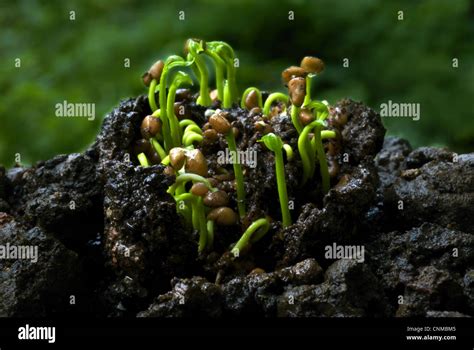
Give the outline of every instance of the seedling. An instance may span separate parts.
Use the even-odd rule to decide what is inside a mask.
[[[274,102],[279,101],[285,104],[286,105],[287,104],[289,99],[288,96],[280,92],[276,92],[269,95],[266,100],[263,109],[263,114],[265,115],[269,115],[270,113],[271,106]]]
[[[235,140],[234,131],[229,122],[226,118],[227,112],[219,112],[210,117],[209,120],[210,125],[219,133],[224,135],[228,144],[229,150],[235,154],[237,154],[237,148]],[[233,168],[236,181],[237,185],[237,202],[239,214],[242,219],[246,213],[245,204],[245,194],[244,181],[242,169],[241,165],[236,161],[233,164]]]
[[[239,256],[241,251],[242,251],[250,245],[248,244],[253,244],[259,240],[268,232],[269,228],[269,222],[267,218],[261,218],[252,223],[246,230],[243,234],[239,240],[234,246],[231,252],[235,257]]]
[[[178,119],[174,112],[174,106],[176,93],[177,89],[184,85],[192,85],[192,80],[190,76],[182,71],[178,71],[173,77],[172,82],[169,87],[168,91],[167,102],[167,109],[166,118],[168,119],[169,129],[171,136],[171,143],[170,147],[177,147],[181,145],[181,136],[180,138],[181,131],[179,127]]]
[[[244,109],[250,110],[255,107],[260,107],[261,109],[263,104],[262,101],[262,95],[259,89],[255,87],[250,87],[246,89],[242,95],[241,104],[241,108]]]
[[[291,216],[289,211],[287,189],[286,184],[284,164],[283,158],[283,154],[282,150],[284,145],[280,137],[279,137],[273,133],[269,133],[261,138],[265,145],[268,149],[274,152],[275,156],[275,171],[276,175],[278,192],[282,216],[283,227],[291,226]]]
[[[209,93],[209,75],[207,67],[203,57],[200,54],[205,52],[206,44],[203,40],[192,39],[188,39],[185,46],[185,52],[188,56],[188,58],[192,57],[199,73],[200,91],[199,97],[196,102],[201,105],[208,106],[212,104],[212,102]]]

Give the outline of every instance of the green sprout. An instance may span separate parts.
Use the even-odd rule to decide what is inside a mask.
[[[177,147],[181,145],[180,135],[179,122],[177,117],[174,112],[174,106],[176,94],[177,89],[184,85],[192,85],[192,80],[190,76],[182,71],[178,71],[173,77],[172,82],[169,87],[168,91],[167,102],[167,113],[166,113],[168,120],[170,131],[172,138],[172,142],[171,147]]]
[[[260,141],[264,142],[265,146],[275,154],[275,168],[279,198],[282,216],[283,227],[291,226],[291,216],[289,211],[287,189],[286,184],[285,173],[282,148],[283,149],[284,145],[280,137],[272,133],[270,133],[262,137]]]
[[[188,59],[193,57],[195,66],[196,66],[199,73],[200,91],[199,96],[196,101],[198,105],[208,106],[212,104],[209,92],[209,75],[205,60],[200,54],[205,52],[206,42],[202,40],[188,39],[185,47],[185,51],[187,51]]]
[[[141,166],[146,167],[150,166],[149,165],[148,159],[147,158],[145,154],[143,153],[141,153],[137,156],[139,161],[141,165]]]
[[[332,138],[336,136],[335,131],[326,130],[322,130],[326,125],[324,121],[328,115],[328,110],[326,105],[320,102],[313,101],[306,107],[310,110],[316,110],[317,119],[304,127],[298,139],[298,147],[303,165],[303,177],[302,182],[303,186],[313,175],[315,170],[315,152],[319,161],[320,172],[322,181],[323,192],[326,193],[329,191],[329,175],[326,157],[322,143],[322,138]],[[314,134],[313,140],[309,141],[309,134],[312,130]]]
[[[226,139],[231,154],[237,154],[237,148],[234,134],[233,129],[230,124],[226,117],[229,113],[220,111],[222,112],[216,113],[209,118],[209,122],[212,127],[219,133],[224,135]],[[237,203],[238,207],[239,215],[242,219],[246,214],[245,201],[245,193],[244,180],[242,168],[240,164],[236,160],[233,165],[234,174],[237,186]]]
[[[235,56],[234,51],[230,45],[222,41],[213,41],[207,43],[207,46],[211,48],[215,53],[219,55],[225,64],[226,72],[226,80],[224,85],[224,89],[223,108],[230,108],[237,98],[236,73],[234,64]]]
[[[288,96],[280,92],[274,92],[276,93],[271,93],[267,98],[264,105],[263,110],[263,114],[265,115],[269,115],[270,113],[271,106],[275,101],[279,101],[284,103],[285,105],[287,104],[289,99]]]
[[[205,207],[203,203],[203,199],[199,196],[194,195],[190,193],[183,192],[186,183],[190,181],[194,183],[198,182],[204,184],[210,191],[215,192],[219,189],[214,188],[206,178],[196,174],[186,173],[177,176],[175,182],[168,190],[168,191],[175,199],[178,204],[180,201],[187,202],[191,207],[192,216],[191,220],[193,228],[199,232],[199,238],[198,251],[202,252],[205,248],[209,246],[209,237],[208,226],[212,227],[212,238],[213,236],[213,225],[208,224],[205,213]],[[186,214],[186,207],[181,210]]]
[[[173,55],[166,60],[160,79],[160,92],[159,96],[160,108],[159,114],[163,125],[163,134],[165,150],[168,151],[173,148],[177,138],[175,129],[176,129],[176,124],[174,120],[174,109],[170,117],[168,111],[166,90],[169,72],[170,72],[172,68],[179,67],[186,67],[192,65],[195,61],[185,61],[181,56]],[[179,80],[186,82],[187,78],[183,78],[183,75],[179,75]],[[173,101],[174,103],[174,96]]]
[[[308,73],[306,77],[305,76],[306,82],[306,95],[303,103],[303,107],[309,105],[311,101],[311,87],[313,78],[318,74],[324,70],[324,64],[322,60],[318,58],[310,56],[305,56],[300,63],[300,67],[304,69]]]
[[[261,92],[258,88],[254,87],[249,87],[243,92],[241,100],[241,108],[250,110],[254,107],[258,107],[262,108],[263,104],[262,100],[262,96]]]
[[[288,161],[291,161],[293,159],[294,155],[292,147],[288,144],[283,144],[283,149],[285,150],[286,156]]]
[[[216,82],[217,96],[218,100],[223,101],[224,99],[224,90],[225,80],[224,75],[226,68],[226,63],[220,55],[218,54],[216,45],[207,44],[205,48],[204,53],[208,55],[213,61],[215,66],[215,72]]]
[[[179,122],[179,125],[183,130],[182,144],[186,147],[192,146],[194,142],[196,142],[201,143],[203,140],[202,131],[200,127],[192,120],[188,119],[184,119]]]
[[[247,229],[243,234],[237,243],[236,243],[231,251],[234,257],[238,257],[241,251],[246,248],[249,244],[253,244],[262,238],[268,231],[270,226],[269,222],[267,218],[262,218],[253,222]]]

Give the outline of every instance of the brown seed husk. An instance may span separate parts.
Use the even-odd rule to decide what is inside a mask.
[[[193,173],[204,177],[207,176],[208,172],[207,160],[199,149],[194,149],[186,152],[186,156],[185,171],[188,173]]]

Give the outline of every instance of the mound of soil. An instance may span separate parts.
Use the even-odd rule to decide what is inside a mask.
[[[338,145],[326,144],[329,159],[339,169],[331,179],[331,190],[323,196],[319,175],[304,187],[299,186],[303,166],[296,151],[294,160],[286,162],[285,168],[289,199],[294,202],[293,225],[282,229],[273,154],[257,141],[263,134],[254,127],[262,116],[239,108],[228,109],[230,122],[239,130],[238,149],[257,151],[257,166],[244,168],[248,212],[244,224],[266,215],[273,217],[268,234],[236,259],[228,251],[242,234],[241,227],[216,227],[214,250],[198,255],[196,233],[189,229],[177,213],[175,201],[166,191],[176,178],[165,173],[163,164],[140,167],[133,154],[133,143],[139,138],[141,121],[150,111],[147,98],[142,96],[123,102],[105,118],[102,128],[94,144],[82,154],[61,155],[29,168],[0,169],[0,247],[25,246],[38,247],[38,262],[5,256],[0,259],[0,317],[72,316],[190,317],[198,315],[213,318],[253,314],[264,317],[351,316],[385,317],[398,316],[474,316],[474,153],[458,155],[443,149],[424,147],[413,150],[407,141],[392,137],[384,138],[385,130],[377,113],[360,103],[344,99],[334,106],[328,124],[340,134]],[[296,150],[297,134],[288,117],[281,113],[270,120],[270,128]],[[199,146],[207,159],[210,176],[219,175],[216,153],[228,146],[221,136],[215,143]],[[363,260],[327,256],[327,250],[334,245],[363,247]],[[207,121],[206,108],[198,106],[191,97],[184,102],[188,116],[201,126]],[[232,204],[237,203],[233,178],[219,181],[218,187],[228,192]],[[348,121],[338,122],[341,111]]]

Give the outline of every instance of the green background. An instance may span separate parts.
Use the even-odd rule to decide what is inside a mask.
[[[205,0],[174,3],[87,0],[83,1],[30,1],[0,2],[0,163],[11,167],[16,153],[20,153],[22,163],[27,164],[59,154],[83,150],[93,141],[103,118],[122,99],[146,92],[139,77],[154,60],[175,53],[181,54],[184,41],[188,37],[227,41],[233,46],[240,61],[238,80],[241,91],[247,86],[254,85],[263,89],[284,91],[280,78],[280,71],[290,64],[298,64],[303,55],[317,55],[325,61],[326,68],[315,86],[316,97],[333,103],[344,97],[360,100],[377,110],[384,101],[421,103],[421,119],[416,122],[408,118],[383,119],[390,134],[406,136],[413,145],[445,145],[458,152],[473,151],[474,142],[473,102],[474,90],[474,0],[444,1],[439,0],[390,2],[379,0],[265,1]],[[84,118],[55,118],[55,104],[64,101],[96,104],[96,120],[92,122]],[[15,68],[15,58],[21,58],[21,68]],[[343,68],[343,58],[349,58],[349,68]],[[179,11],[184,11],[185,21],[178,20]],[[453,58],[459,59],[459,68],[453,68]],[[403,11],[404,21],[398,21],[398,11]],[[294,11],[294,21],[288,19],[289,11]],[[130,59],[130,68],[124,67],[125,58]],[[70,20],[70,11],[75,11],[75,21]]]

